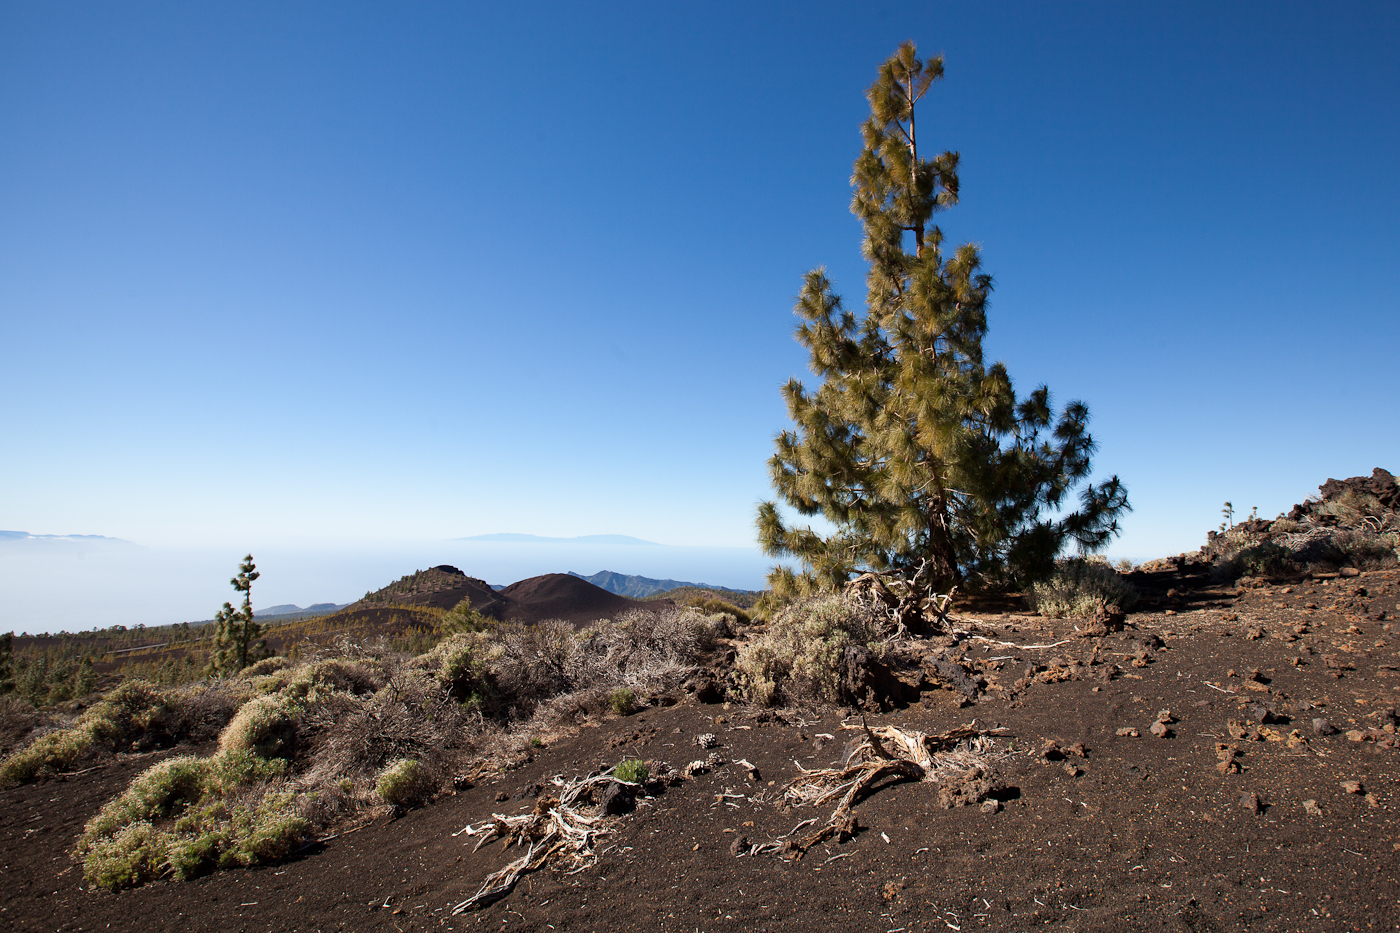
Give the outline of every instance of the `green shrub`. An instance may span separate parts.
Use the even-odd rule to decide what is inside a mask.
[[[619,781],[628,783],[637,784],[643,783],[648,778],[648,767],[644,761],[637,759],[624,759],[613,768],[613,777]]]
[[[749,612],[733,603],[717,597],[702,597],[696,596],[686,600],[685,605],[691,607],[699,609],[707,613],[722,613],[732,616],[736,622],[747,625],[751,623],[752,619]]]
[[[198,802],[204,794],[207,760],[192,756],[181,756],[158,763],[136,777],[124,793],[108,803],[87,824],[83,837],[112,838],[127,826],[157,818],[179,817],[188,806]]]
[[[139,884],[168,872],[183,880],[213,866],[248,865],[285,858],[305,837],[310,825],[298,812],[292,792],[267,786],[287,769],[284,762],[264,760],[243,749],[205,758],[184,756],[160,762],[136,777],[125,792],[107,804],[87,824],[76,848],[88,882],[108,890]]]
[[[1231,577],[1248,576],[1268,577],[1273,578],[1286,576],[1297,571],[1297,566],[1289,550],[1272,541],[1262,541],[1245,547],[1237,553],[1226,570]]]
[[[244,807],[234,811],[232,845],[221,854],[219,859],[221,868],[236,865],[243,867],[286,859],[304,841],[308,828],[308,821],[297,812],[295,794],[287,790],[277,790],[263,795],[251,812]]]
[[[31,782],[42,771],[61,771],[98,752],[112,752],[130,746],[134,740],[144,738],[152,742],[158,737],[160,720],[171,712],[167,695],[155,685],[140,681],[127,681],[112,691],[102,700],[85,712],[71,728],[44,735],[0,764],[0,784]]]
[[[419,805],[430,800],[437,783],[424,765],[416,759],[401,759],[390,764],[380,773],[376,782],[376,790],[385,801],[395,806],[406,808]]]
[[[482,637],[465,633],[452,636],[441,642],[431,651],[419,659],[423,665],[435,669],[438,682],[446,692],[460,703],[470,706],[480,705],[490,692],[487,680]]]
[[[870,610],[838,595],[797,599],[776,612],[764,631],[754,636],[739,648],[734,665],[739,692],[749,701],[765,706],[780,702],[803,704],[837,703],[841,701],[842,660],[848,646],[863,646],[878,652],[884,631],[881,623]]]
[[[336,691],[360,695],[373,693],[383,685],[383,678],[370,666],[360,661],[332,658],[304,664],[294,669],[285,684],[277,691],[286,697],[312,701],[328,693]]]
[[[635,692],[629,688],[619,688],[611,693],[609,697],[609,704],[615,713],[622,716],[628,715],[635,711],[637,707]]]
[[[245,679],[270,675],[291,667],[293,663],[290,659],[282,656],[272,656],[258,661],[239,672],[237,676]]]
[[[157,877],[165,871],[170,864],[167,836],[145,821],[140,821],[123,827],[110,837],[94,841],[83,853],[84,877],[95,886],[109,890],[137,885]]]
[[[88,731],[75,728],[47,734],[38,738],[25,748],[16,752],[0,764],[0,785],[27,783],[44,771],[58,771],[69,767],[92,749],[92,737]]]
[[[1033,584],[1028,595],[1031,607],[1041,615],[1052,617],[1092,618],[1104,609],[1115,608],[1126,611],[1136,603],[1138,593],[1105,561],[1096,559],[1072,558],[1059,561],[1049,577]]]
[[[296,699],[279,694],[254,698],[244,704],[219,736],[220,751],[249,750],[264,758],[284,757],[291,753],[296,738],[297,718],[304,708]]]
[[[498,620],[483,614],[472,607],[469,600],[464,600],[440,618],[437,627],[438,632],[444,635],[448,635],[487,631],[498,624]]]

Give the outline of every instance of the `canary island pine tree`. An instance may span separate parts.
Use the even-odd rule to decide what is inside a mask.
[[[241,609],[235,609],[227,601],[215,616],[216,629],[209,667],[211,674],[234,674],[272,654],[263,637],[265,629],[254,620],[250,594],[252,584],[259,576],[253,558],[249,553],[240,564],[238,575],[231,579],[230,584],[245,597]]]
[[[942,58],[921,61],[908,41],[881,68],[867,95],[872,113],[863,126],[864,148],[854,165],[852,210],[863,223],[868,292],[863,314],[846,311],[821,267],[807,274],[795,308],[801,320],[796,333],[821,384],[812,392],[795,378],[783,390],[794,428],[779,435],[768,466],[779,498],[802,516],[823,516],[835,530],[827,534],[786,522],[775,501],[760,504],[757,521],[760,542],[768,556],[796,558],[802,568],[774,567],[768,581],[777,596],[833,591],[860,579],[898,597],[899,609],[927,618],[946,611],[955,590],[980,590],[1027,582],[1047,573],[1062,550],[1072,543],[1085,553],[1100,550],[1118,531],[1118,519],[1129,507],[1125,487],[1116,476],[1096,485],[1089,482],[1094,443],[1087,430],[1089,410],[1076,400],[1056,415],[1045,385],[1019,400],[1003,363],[984,364],[982,349],[992,277],[982,272],[978,248],[968,243],[945,255],[942,232],[931,217],[958,202],[958,153],[921,156],[916,132],[915,105],[943,72]]]

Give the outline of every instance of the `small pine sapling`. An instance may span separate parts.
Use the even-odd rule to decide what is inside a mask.
[[[243,605],[237,610],[227,601],[216,615],[215,642],[209,665],[209,673],[225,675],[236,673],[258,661],[271,656],[272,652],[263,638],[265,628],[255,621],[251,603],[251,585],[260,576],[250,553],[240,565],[238,575],[231,579],[231,585],[244,596]]]

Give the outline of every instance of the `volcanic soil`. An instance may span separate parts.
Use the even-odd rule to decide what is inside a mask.
[[[862,726],[856,710],[772,711],[686,699],[607,720],[550,743],[432,805],[330,839],[291,862],[107,894],[86,889],[70,853],[85,821],[159,755],[127,755],[80,773],[0,792],[0,928],[11,930],[549,930],[801,931],[1029,930],[1381,930],[1400,924],[1395,717],[1400,668],[1396,635],[1400,571],[1234,588],[1164,570],[1145,579],[1154,609],[1129,615],[1121,632],[1083,638],[1069,621],[1038,619],[1004,605],[956,614],[954,658],[981,681],[975,701],[929,676],[905,705],[866,714],[869,722],[934,733],[969,724],[996,731],[989,765],[1004,787],[990,802],[944,809],[935,783],[882,784],[856,805],[857,833],[814,846],[802,857],[743,854],[830,810],[780,806],[780,791],[803,768],[830,766]],[[489,907],[453,916],[452,907],[477,891],[484,877],[521,854],[495,843],[478,850],[461,829],[499,814],[529,812],[554,777],[574,778],[632,756],[683,766],[715,754],[717,766],[644,799],[598,840],[599,862],[573,875],[541,869]]]

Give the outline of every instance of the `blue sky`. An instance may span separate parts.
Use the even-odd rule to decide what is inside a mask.
[[[677,546],[752,548],[754,505],[769,494],[765,462],[786,420],[778,386],[805,367],[790,308],[804,271],[824,264],[850,304],[864,296],[858,222],[847,211],[866,85],[900,40],[946,57],[947,76],[920,112],[921,137],[962,154],[962,204],[941,218],[950,241],[976,241],[996,282],[987,349],[1025,390],[1047,381],[1059,403],[1082,397],[1092,409],[1099,475],[1120,474],[1136,507],[1111,553],[1140,559],[1197,547],[1225,501],[1276,515],[1327,479],[1400,466],[1395,420],[1400,291],[1400,8],[1393,4],[926,4],[352,4],[0,4],[0,435],[0,529],[114,535],[150,547],[227,549],[229,570],[246,550],[366,548],[503,531],[559,536],[618,532]],[[341,599],[342,593],[308,593],[274,601]]]

